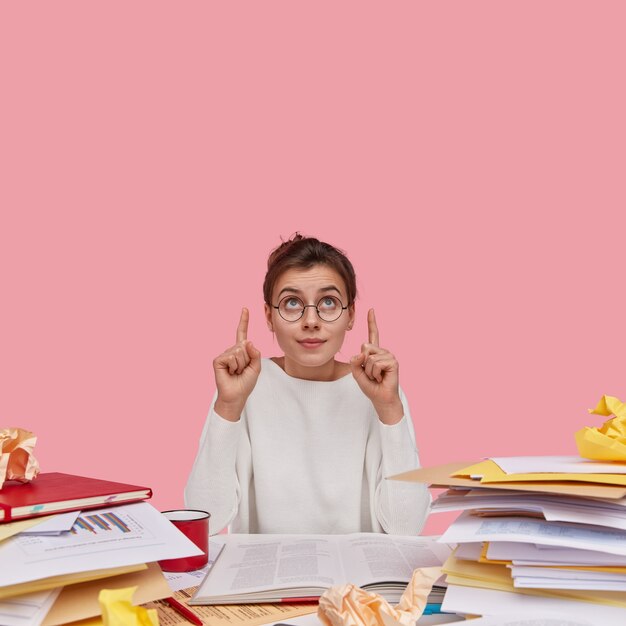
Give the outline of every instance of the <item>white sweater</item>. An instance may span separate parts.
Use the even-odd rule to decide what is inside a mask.
[[[270,359],[262,359],[262,372],[238,422],[227,421],[215,413],[212,405],[201,436],[198,452],[185,489],[186,507],[210,511],[210,534],[216,534],[228,525],[234,533],[292,533],[329,534],[373,531],[394,534],[418,534],[428,514],[430,498],[427,488],[421,484],[384,480],[388,476],[419,467],[412,423],[404,394],[399,392],[406,413],[399,423],[389,426],[380,421],[370,401],[361,391],[351,374],[332,382],[309,381],[291,377]]]

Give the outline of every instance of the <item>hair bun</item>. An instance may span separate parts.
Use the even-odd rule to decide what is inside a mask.
[[[271,304],[272,293],[275,282],[282,273],[292,268],[309,269],[316,265],[325,265],[337,271],[345,283],[349,304],[353,304],[357,293],[355,272],[351,263],[343,251],[314,237],[305,237],[297,230],[289,239],[285,240],[269,254],[267,267],[268,267],[263,286],[264,299],[266,303]]]

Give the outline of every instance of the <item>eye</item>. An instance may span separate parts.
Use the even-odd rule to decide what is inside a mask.
[[[283,301],[284,303],[284,307],[287,309],[298,309],[302,307],[302,303],[301,302],[298,298],[292,297],[288,297]]]
[[[327,311],[336,309],[340,305],[337,299],[331,296],[323,297],[318,304],[319,308]]]

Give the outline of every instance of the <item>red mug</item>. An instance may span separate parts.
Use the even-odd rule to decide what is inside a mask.
[[[203,551],[203,554],[194,556],[162,560],[158,562],[163,571],[172,572],[183,572],[195,570],[203,567],[208,563],[209,525],[210,513],[200,510],[181,509],[175,510],[163,511],[162,514],[169,520],[189,539]]]

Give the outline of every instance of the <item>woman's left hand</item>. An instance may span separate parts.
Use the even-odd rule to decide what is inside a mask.
[[[354,378],[365,395],[370,399],[382,422],[389,425],[397,423],[403,417],[404,411],[399,395],[399,364],[395,357],[387,350],[379,347],[379,334],[374,311],[372,308],[368,312],[368,343],[364,343],[361,348],[361,353],[351,358],[350,363]]]

